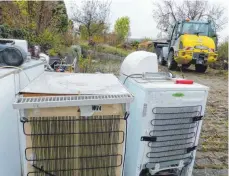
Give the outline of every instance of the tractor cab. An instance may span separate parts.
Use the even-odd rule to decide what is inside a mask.
[[[170,34],[171,45],[175,44],[175,40],[176,42],[178,38],[182,36],[190,37],[191,40],[193,38],[190,36],[196,36],[199,38],[203,38],[202,36],[206,36],[204,39],[207,37],[211,38],[214,42],[216,47],[217,41],[217,39],[215,27],[211,21],[206,22],[198,21],[191,21],[188,19],[185,20],[176,22],[171,31]]]
[[[216,46],[217,44],[217,38],[216,31],[215,27],[211,21],[205,22],[200,21],[196,21],[184,20],[185,21],[177,22],[177,27],[178,27],[176,36],[178,37],[185,34],[201,36],[206,36],[212,38]]]
[[[185,34],[189,34],[198,35],[202,36],[215,37],[216,35],[215,29],[212,23],[211,22],[211,21],[206,22],[202,22],[194,21],[184,20],[186,21],[178,22],[178,26],[179,24],[181,28],[178,32],[181,34],[179,35]]]

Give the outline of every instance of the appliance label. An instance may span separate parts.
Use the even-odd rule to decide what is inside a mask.
[[[177,97],[183,97],[185,95],[182,93],[178,93],[180,92],[172,94],[172,96]]]
[[[101,107],[100,105],[93,105],[92,107],[92,111],[99,112],[100,112],[102,108]]]

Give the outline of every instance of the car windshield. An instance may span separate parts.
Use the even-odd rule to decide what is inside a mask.
[[[209,34],[209,23],[197,23],[189,22],[185,22],[183,25],[182,33],[185,34],[185,33],[188,34],[196,34],[204,36],[208,36]]]

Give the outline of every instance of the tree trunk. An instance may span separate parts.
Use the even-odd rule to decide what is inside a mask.
[[[32,19],[33,7],[33,1],[28,1],[27,4],[28,12],[28,16],[29,28],[32,23]]]
[[[41,32],[42,26],[43,14],[43,10],[45,1],[40,1],[41,5],[40,3],[40,9],[38,18],[37,29],[36,33],[39,34]]]
[[[3,22],[2,11],[2,7],[0,7],[0,26]]]

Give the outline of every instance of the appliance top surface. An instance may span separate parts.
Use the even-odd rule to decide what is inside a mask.
[[[18,72],[22,71],[20,70],[25,70],[30,68],[35,67],[39,65],[43,65],[43,62],[39,60],[30,60],[30,61],[23,63],[21,66],[13,68],[14,67],[10,68],[1,68],[2,67],[8,67],[6,66],[5,65],[3,66],[0,65],[0,73],[0,78],[2,78],[11,74]]]
[[[118,95],[129,94],[129,93],[126,89],[113,74],[93,74],[71,73],[48,72],[47,72],[45,72],[42,74],[21,91],[21,93],[31,93],[46,94],[77,95],[82,94],[87,95],[85,94],[96,95]]]
[[[0,68],[0,78],[2,78],[15,72],[17,69],[13,68]],[[0,67],[1,67],[1,66],[0,65]]]
[[[175,84],[175,79],[169,80],[145,80],[141,78],[131,78],[133,81],[134,82],[138,83],[140,87],[144,88],[145,89],[183,89],[200,90],[206,90],[210,89],[208,87],[194,82],[193,84]]]

